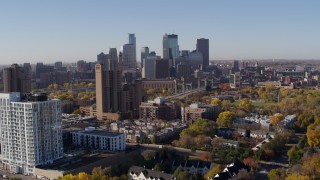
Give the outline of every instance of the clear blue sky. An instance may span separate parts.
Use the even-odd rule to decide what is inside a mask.
[[[159,1],[139,0],[58,0],[51,1],[35,0],[14,1],[5,0],[0,2],[0,64],[4,64],[29,62],[33,63],[37,62],[52,63],[56,61],[74,62],[81,59],[89,61],[96,61],[96,55],[101,52],[107,52],[110,47],[116,47],[119,51],[121,45],[127,43],[128,33],[135,33],[137,40],[137,54],[140,54],[140,47],[147,46],[162,56],[162,36],[166,33],[174,33],[179,35],[180,50],[191,50],[195,49],[197,38],[210,38],[210,59],[267,59],[271,58],[302,59],[320,59],[320,0],[269,0],[265,1],[251,0],[201,0],[197,1],[191,0],[163,0]]]

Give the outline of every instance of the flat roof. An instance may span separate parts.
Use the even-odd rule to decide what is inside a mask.
[[[123,135],[123,133],[110,132],[101,130],[94,130],[90,131],[81,131],[76,133],[87,134],[102,136],[115,137],[121,135]]]

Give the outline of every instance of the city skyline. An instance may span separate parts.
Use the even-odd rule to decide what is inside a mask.
[[[83,1],[67,1],[44,2],[34,1],[17,2],[5,1],[0,3],[0,20],[2,24],[0,50],[1,48],[0,59],[1,64],[5,64],[29,62],[34,63],[38,62],[51,63],[56,61],[73,62],[78,60],[97,61],[96,56],[101,52],[107,53],[109,48],[115,48],[119,51],[123,45],[128,42],[128,33],[134,33],[136,37],[137,60],[140,60],[140,49],[147,46],[151,50],[162,56],[162,37],[166,34],[177,34],[179,38],[179,50],[196,50],[197,39],[202,38],[209,39],[209,60],[256,59],[320,59],[320,52],[318,47],[320,27],[317,17],[320,17],[320,13],[317,9],[320,4],[317,0],[304,1],[290,0],[280,1],[256,2],[252,0],[247,0],[239,2],[199,1],[196,5],[194,1],[174,2],[170,1],[149,3],[149,1],[132,2],[128,1],[98,1],[94,3]]]

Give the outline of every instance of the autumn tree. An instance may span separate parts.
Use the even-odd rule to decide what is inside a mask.
[[[228,100],[223,100],[221,103],[221,109],[224,111],[228,111],[231,109],[231,105],[232,106],[230,101]]]
[[[231,127],[233,122],[234,116],[234,114],[233,113],[229,111],[225,111],[225,112],[220,113],[217,119],[217,123],[219,126],[220,127]]]
[[[208,161],[210,158],[210,153],[208,152],[204,152],[200,154],[201,159],[204,159],[202,160]]]
[[[254,108],[252,102],[248,99],[247,98],[243,99],[239,104],[239,107],[251,112],[253,109]]]
[[[318,153],[316,153],[311,156],[312,157],[304,158],[302,162],[302,164],[303,174],[312,177],[320,177],[320,154]]]
[[[281,168],[277,168],[279,169],[272,169],[268,174],[268,176],[269,180],[273,180],[284,179],[284,178],[286,174],[285,170]]]
[[[210,104],[213,105],[220,105],[221,106],[222,101],[219,99],[215,99],[211,100]]]
[[[313,123],[313,124],[308,126],[307,130],[307,134],[308,144],[313,147],[316,146],[320,146],[320,123],[316,122],[317,123]]]
[[[100,167],[95,167],[92,171],[92,177],[91,175],[92,180],[106,180],[107,178],[106,174],[105,176],[106,172],[106,169],[102,169],[101,165]]]
[[[77,174],[76,177],[77,180],[89,180],[90,178],[90,177],[87,173],[83,172],[81,172]]]
[[[285,118],[284,117],[282,114],[277,113],[278,114],[274,114],[276,115],[272,116],[271,120],[271,124],[274,125],[276,125]]]
[[[294,174],[290,174],[284,179],[287,180],[311,180],[311,178],[309,176],[301,175],[297,173],[292,173]]]
[[[218,164],[215,164],[213,168],[208,171],[204,176],[204,179],[207,179],[212,178],[217,174],[221,172],[222,172],[223,168],[222,165]]]

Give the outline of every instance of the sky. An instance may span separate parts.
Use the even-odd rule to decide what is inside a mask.
[[[270,0],[266,1],[258,0],[174,0],[163,0],[159,1],[151,0],[57,0],[52,1],[34,0],[8,1],[0,1],[0,64],[22,63],[27,62],[34,63],[38,62],[51,63],[56,61],[75,62],[79,60],[94,61],[100,52],[108,52],[109,48],[115,47],[119,50],[122,45],[128,43],[128,33],[135,33],[137,44],[137,60],[140,61],[140,48],[147,46],[153,51],[162,56],[162,38],[165,33],[178,35],[180,50],[195,50],[197,38],[208,38],[210,42],[210,60],[273,59],[320,59],[320,0]]]

